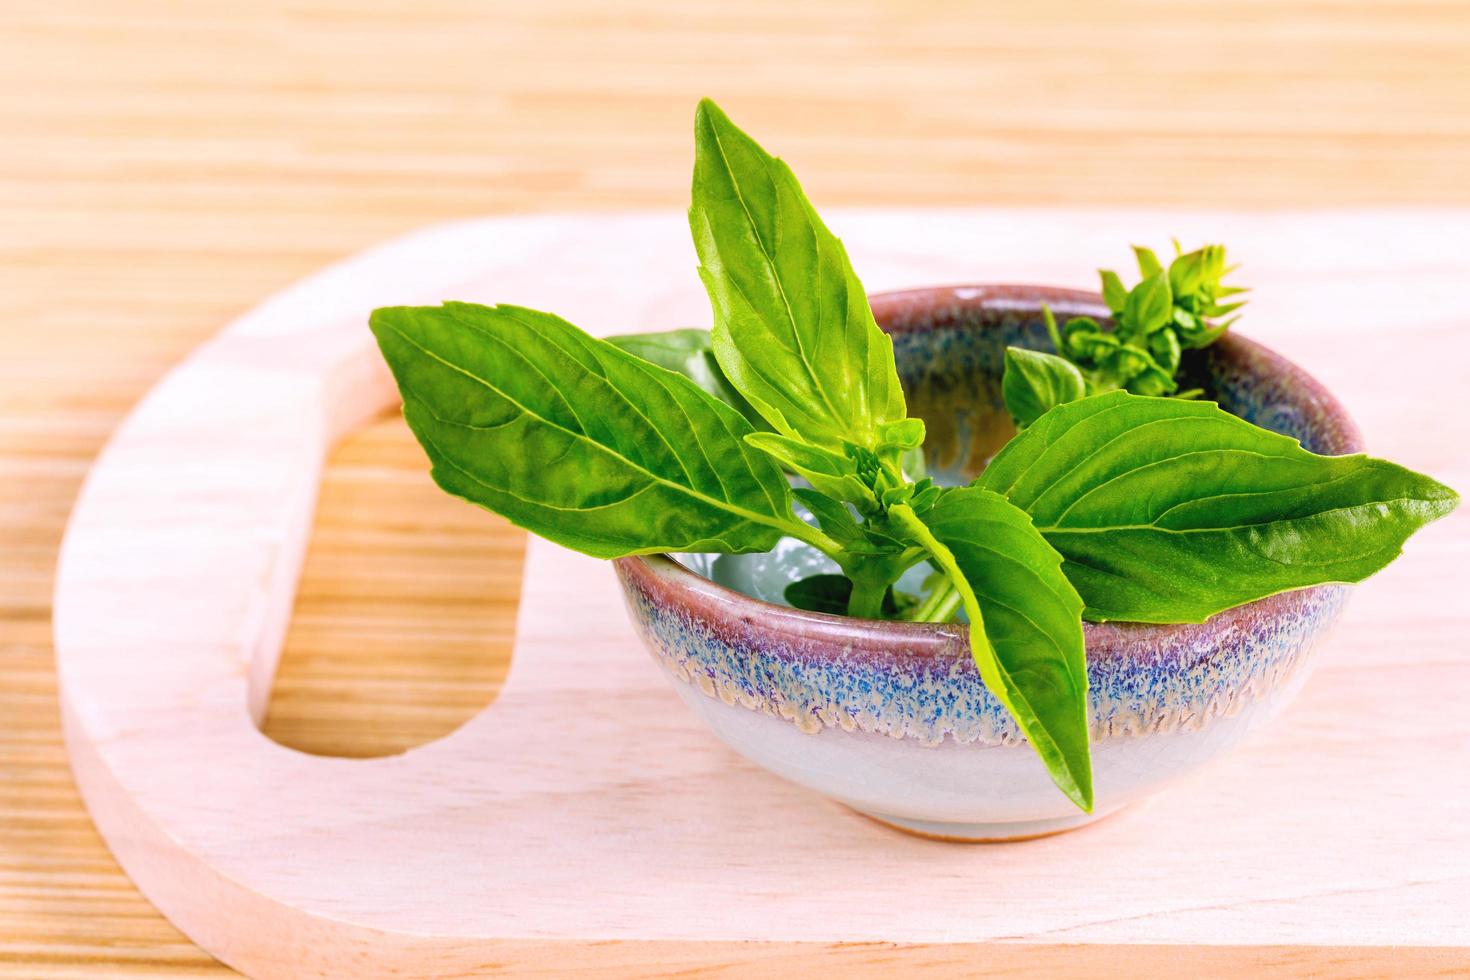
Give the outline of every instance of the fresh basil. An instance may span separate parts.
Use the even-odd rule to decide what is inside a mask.
[[[890,511],[896,522],[922,544],[959,592],[970,623],[970,644],[975,663],[986,686],[1008,709],[1062,791],[1083,810],[1091,811],[1093,796],[1088,738],[1087,677],[1080,614],[1084,603],[1062,571],[1062,558],[1037,531],[1028,515],[994,492],[973,487],[946,493],[922,519],[904,504]]]
[[[618,335],[605,338],[607,342],[658,366],[684,375],[705,391],[739,411],[756,430],[768,429],[763,419],[729,382],[714,356],[708,329],[683,328],[667,331]]]
[[[844,575],[833,573],[824,573],[806,577],[788,585],[784,591],[784,599],[795,608],[834,615],[846,614],[853,588],[853,581]]]
[[[1024,428],[1054,406],[1082,398],[1086,393],[1086,383],[1080,371],[1070,361],[1058,356],[1011,346],[1006,351],[1001,393],[1008,409],[1019,428]]]
[[[1132,247],[1135,254],[1140,273],[1144,278],[1148,279],[1159,274],[1163,271],[1163,266],[1153,251],[1149,248],[1136,245]]]
[[[935,623],[967,614],[971,652],[983,683],[1006,707],[1063,792],[1083,810],[1093,806],[1082,618],[1194,623],[1229,607],[1286,589],[1359,580],[1391,562],[1410,533],[1456,506],[1455,492],[1427,477],[1367,456],[1321,457],[1178,390],[1183,352],[1213,343],[1241,305],[1220,245],[1176,254],[1167,266],[1148,248],[1135,247],[1141,281],[1130,290],[1114,272],[1100,273],[1110,321],[1075,316],[1061,326],[1042,308],[1056,354],[1009,348],[1001,393],[1021,430],[969,488],[942,488],[923,475],[924,422],[908,416],[890,341],[879,329],[844,249],[818,217],[792,173],[706,100],[698,108],[690,226],[713,313],[712,332],[690,329],[597,340],[551,314],[510,306],[395,307],[374,311],[370,324],[403,396],[405,419],[425,449],[438,485],[557,543],[603,558],[663,551],[766,552],[787,535],[820,550],[842,571],[796,581],[784,594],[796,608]],[[900,577],[923,562],[935,569],[919,598],[894,591]]]
[[[1235,320],[1214,321],[1243,307],[1243,301],[1228,303],[1221,301],[1245,290],[1224,285],[1222,278],[1232,270],[1226,266],[1224,246],[1208,245],[1186,254],[1175,241],[1176,256],[1166,269],[1152,250],[1134,246],[1142,281],[1129,291],[1115,272],[1100,269],[1102,296],[1113,318],[1111,330],[1090,317],[1075,317],[1059,328],[1049,309],[1043,306],[1043,315],[1058,355],[1076,365],[1085,381],[1087,395],[1120,389],[1143,395],[1169,395],[1189,399],[1201,393],[1197,390],[1179,391],[1177,379],[1183,350],[1205,347],[1217,340]]]
[[[788,485],[776,464],[743,442],[752,429],[738,413],[685,379],[586,334],[554,315],[516,307],[449,303],[439,307],[400,307],[375,310],[370,324],[403,395],[406,420],[430,456],[435,479],[445,490],[492,510],[547,539],[602,558],[665,551],[768,551],[795,524]]]
[[[1100,270],[1103,300],[1115,316],[1120,315],[1125,308],[1129,291],[1123,284],[1117,273],[1110,270]]]
[[[710,343],[710,331],[690,328],[669,331],[619,335],[607,338],[608,342],[659,366],[685,375],[706,391],[740,411],[758,432],[768,432],[770,427],[754,408],[732,386],[714,356]],[[901,472],[911,480],[920,480],[926,475],[927,467],[922,445],[925,433],[923,420],[915,418],[906,418],[897,422],[885,423],[878,427],[878,452],[898,451]],[[782,443],[770,443],[770,449],[780,458]],[[802,475],[799,471],[788,466],[789,471]]]
[[[821,222],[789,167],[763,150],[710,101],[701,102],[696,115],[696,154],[689,221],[714,315],[712,337],[715,355],[731,383],[777,431],[786,437],[841,451],[845,442],[875,449],[881,424],[905,419],[906,410],[890,340],[876,325],[864,291],[839,240]]]
[[[1172,320],[1173,300],[1167,275],[1160,270],[1150,275],[1129,293],[1124,305],[1123,319],[1137,333],[1145,336],[1165,326]]]
[[[1056,407],[1003,448],[977,482],[1026,511],[1049,543],[1066,558],[1065,572],[1086,602],[1086,619],[1170,623],[1199,622],[1227,608],[1283,591],[1330,582],[1357,582],[1390,563],[1412,532],[1452,510],[1458,498],[1450,488],[1395,464],[1362,455],[1331,457],[1312,454],[1292,439],[1254,426],[1209,403],[1143,397],[1117,391]]]
[[[844,548],[850,550],[864,538],[864,529],[846,503],[810,488],[798,487],[793,490],[793,494],[814,516],[821,528]]]
[[[824,573],[806,577],[788,585],[784,591],[784,599],[795,608],[834,615],[845,614],[850,604],[855,583],[845,575],[833,573]],[[884,593],[880,610],[886,618],[899,618],[913,603],[913,597],[895,591],[890,584]]]
[[[878,504],[873,488],[860,477],[856,461],[851,457],[818,447],[803,441],[768,432],[756,432],[746,436],[746,442],[769,455],[789,471],[805,479],[814,489],[834,500],[852,502],[865,511],[872,511]]]

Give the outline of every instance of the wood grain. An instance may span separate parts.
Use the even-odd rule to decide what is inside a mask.
[[[447,295],[484,303],[511,290],[528,305],[555,307],[596,334],[634,323],[691,322],[706,302],[695,279],[677,286],[639,272],[678,266],[692,249],[678,213],[486,219],[433,227],[336,266],[265,302],[194,353],[153,390],[110,439],[71,515],[57,575],[54,626],[68,754],[91,814],[123,866],[152,902],[207,949],[254,976],[379,974],[429,976],[535,968],[539,952],[504,940],[727,942],[1217,944],[1470,949],[1470,834],[1456,810],[1470,795],[1460,716],[1424,707],[1464,684],[1455,638],[1415,614],[1444,607],[1463,585],[1466,514],[1413,541],[1411,557],[1361,591],[1290,719],[1118,818],[1081,832],[1005,848],[957,848],[896,834],[758,770],[717,743],[678,702],[636,639],[607,565],[535,539],[529,543],[509,682],[494,704],[446,737],[389,759],[322,759],[283,750],[257,733],[287,622],[326,446],[394,403],[393,387],[364,323],[372,307]],[[1243,261],[1261,266],[1251,307],[1273,342],[1327,351],[1316,359],[1390,455],[1458,484],[1470,483],[1467,461],[1442,449],[1470,439],[1463,415],[1411,426],[1393,415],[1406,402],[1378,380],[1465,327],[1461,310],[1417,304],[1470,272],[1470,212],[1245,216],[1106,212],[829,210],[869,288],[881,291],[920,276],[962,284],[986,268],[1004,279],[1064,280],[1131,229],[1154,241],[1169,227],[1190,240],[1221,228]],[[1328,294],[1360,289],[1359,302],[1286,329],[1312,282]],[[1470,382],[1470,365],[1445,357],[1415,370],[1425,390],[1456,390]],[[1383,627],[1405,647],[1384,672]],[[1349,283],[1354,265],[1372,254],[1378,270]],[[813,881],[843,902],[814,901]],[[1290,241],[1312,243],[1292,256],[1275,252]],[[415,649],[419,637],[400,633],[388,642]]]
[[[0,40],[0,293],[10,301],[0,379],[0,965],[16,974],[210,973],[211,961],[169,927],[120,875],[80,808],[60,749],[50,648],[49,592],[59,532],[89,462],[124,411],[184,352],[256,300],[332,259],[431,220],[500,211],[680,205],[687,182],[691,103],[710,93],[794,162],[820,202],[1205,205],[1221,207],[1467,203],[1470,190],[1470,9],[1459,3],[1026,4],[682,3],[274,2],[252,4],[11,0]],[[401,427],[388,422],[341,449],[329,477],[268,731],[284,742],[327,754],[382,754],[443,734],[469,715],[503,676],[512,601],[477,602],[519,564],[520,537],[433,492]],[[435,639],[386,667],[384,644],[356,660],[352,641],[390,629]],[[415,598],[414,585],[457,562],[466,589],[446,602]],[[386,531],[379,515],[398,507],[410,518]],[[444,535],[423,556],[419,523]],[[1319,969],[1347,969],[1342,960],[1312,959]]]

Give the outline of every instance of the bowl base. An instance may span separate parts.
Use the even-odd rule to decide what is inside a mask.
[[[963,843],[998,843],[1019,842],[1052,836],[1092,824],[1123,808],[1115,808],[1090,814],[1081,812],[1063,817],[1039,820],[996,823],[975,823],[932,821],[893,816],[853,808],[855,812],[886,826],[926,839]]]

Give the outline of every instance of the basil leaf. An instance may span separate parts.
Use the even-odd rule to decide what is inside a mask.
[[[846,504],[810,488],[794,488],[792,492],[813,514],[823,532],[836,541],[848,553],[869,558],[891,556],[907,548],[906,542],[890,533],[887,523],[877,514],[859,524]],[[940,489],[931,486],[924,494],[923,504],[928,507],[937,496]]]
[[[1330,582],[1357,582],[1390,563],[1414,530],[1454,509],[1459,497],[1444,485],[1392,463],[1362,455],[1330,457],[1309,453],[1293,439],[1256,427],[1207,402],[1141,397],[1117,391],[1058,406],[1009,443],[980,477],[978,485],[999,492],[1028,513],[1047,540],[1066,558],[1065,571],[1086,602],[1087,619],[1177,623],[1200,622],[1225,609],[1278,592]]]
[[[847,576],[836,573],[824,573],[806,577],[788,585],[784,591],[785,600],[794,608],[836,615],[846,615],[854,584]],[[890,586],[883,596],[881,610],[885,618],[894,618],[901,614],[908,605],[912,605],[912,597],[898,593]]]
[[[1173,301],[1167,277],[1163,272],[1156,272],[1143,280],[1130,292],[1125,303],[1121,325],[1131,337],[1149,334],[1172,321]]]
[[[885,423],[878,428],[878,452],[880,457],[888,453],[896,453],[898,466],[907,479],[917,481],[925,478],[927,471],[926,458],[922,447],[926,434],[926,426],[921,418],[906,418],[897,422]]]
[[[1214,249],[1219,247],[1206,246],[1205,248],[1177,256],[1171,263],[1168,269],[1168,275],[1171,291],[1176,298],[1192,297],[1204,285],[1213,265]]]
[[[549,540],[600,558],[664,551],[769,551],[794,522],[787,482],[773,461],[743,443],[752,428],[736,411],[699,389],[693,382],[589,336],[556,316],[522,308],[451,303],[438,307],[399,307],[374,310],[370,324],[403,395],[405,418],[432,460],[434,479],[449,492],[480,505]]]
[[[805,479],[818,491],[837,500],[853,502],[865,508],[876,508],[877,500],[871,488],[859,478],[854,461],[843,455],[813,446],[803,441],[768,432],[753,432],[744,438],[748,444],[768,454],[786,469]]]
[[[1069,361],[1062,357],[1016,347],[1007,347],[1001,391],[1006,405],[1019,428],[1024,428],[1054,406],[1079,399],[1086,394],[1086,383],[1080,371]]]
[[[1103,298],[1111,313],[1115,316],[1121,314],[1126,303],[1128,291],[1124,286],[1116,272],[1109,270],[1099,270]]]
[[[970,623],[970,643],[976,665],[987,688],[1005,705],[1046,766],[1057,786],[1084,811],[1094,804],[1090,761],[1086,664],[1080,614],[1084,604],[1062,571],[1062,558],[1038,532],[1026,514],[992,491],[969,487],[947,492],[921,520],[903,505],[889,513],[927,549],[958,590]]]
[[[895,369],[892,342],[876,325],[863,289],[840,242],[820,220],[788,166],[769,155],[708,100],[701,102],[696,117],[696,156],[689,221],[714,316],[712,340],[716,357],[732,385],[784,436],[839,450],[846,441],[873,449],[880,424],[906,418],[905,401]]]
[[[1164,269],[1155,253],[1150,249],[1140,246],[1132,246],[1142,278],[1148,278],[1160,273]]]
[[[794,608],[836,615],[845,615],[854,583],[844,575],[835,573],[811,575],[791,583],[784,590],[784,598]]]
[[[1173,385],[1173,377],[1179,366],[1182,355],[1179,339],[1173,330],[1161,330],[1154,333],[1149,339],[1149,348],[1159,368]]]
[[[793,488],[793,495],[810,510],[822,530],[846,549],[851,550],[865,541],[864,529],[859,525],[846,504],[825,494],[809,488]]]
[[[684,328],[667,331],[620,335],[606,338],[607,342],[658,366],[684,375],[705,391],[735,408],[758,430],[768,428],[759,414],[729,383],[713,354],[709,331],[695,328]]]
[[[877,428],[878,449],[892,448],[902,450],[920,449],[926,436],[926,425],[921,418],[905,418],[895,422],[884,423]]]

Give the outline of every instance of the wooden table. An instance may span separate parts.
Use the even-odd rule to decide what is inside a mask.
[[[0,970],[26,976],[221,972],[142,900],[105,851],[75,796],[57,729],[48,604],[58,537],[87,465],[123,412],[182,354],[256,300],[332,259],[429,221],[470,214],[579,208],[678,207],[686,200],[693,101],[710,93],[798,167],[818,203],[1144,205],[1207,208],[1470,203],[1470,7],[1452,4],[1022,5],[815,3],[626,4],[453,2],[61,3],[21,0],[5,10],[0,49],[0,295],[10,300],[0,382]],[[521,534],[437,493],[401,423],[385,421],[344,445],[334,457],[267,727],[270,737],[307,751],[349,756],[390,753],[450,731],[492,697],[505,673],[522,546]],[[1454,953],[1406,958],[1373,949],[1350,952],[1252,951],[1251,962],[1289,969],[1443,969]],[[651,964],[682,968],[732,963],[749,951],[721,947]],[[1051,959],[1080,972],[1140,961],[1126,950]],[[843,966],[880,967],[882,951],[845,950]],[[1242,953],[1211,951],[1193,966],[1240,967]],[[1155,968],[1181,963],[1181,951],[1155,951]],[[991,965],[1040,963],[987,951]]]

